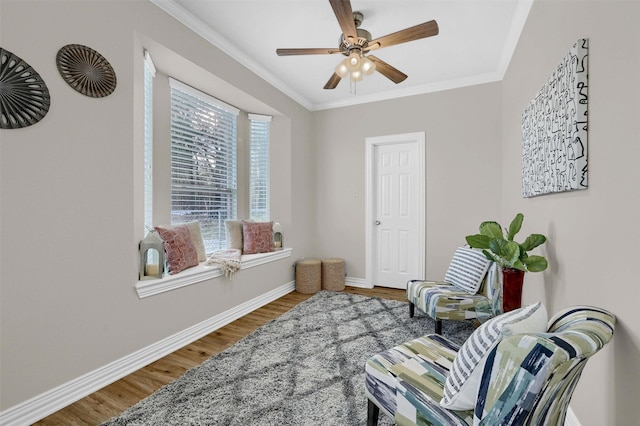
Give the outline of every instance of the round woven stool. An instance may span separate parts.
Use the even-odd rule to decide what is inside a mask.
[[[339,258],[322,259],[322,289],[332,291],[342,291],[345,287],[345,279],[344,260]]]
[[[303,294],[311,294],[315,293],[321,289],[321,261],[317,259],[307,259],[303,260],[296,261],[296,281],[295,283],[296,291]]]

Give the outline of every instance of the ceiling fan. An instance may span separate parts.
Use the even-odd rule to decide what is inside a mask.
[[[349,76],[352,82],[361,81],[363,77],[377,71],[397,84],[405,80],[407,75],[385,62],[371,54],[365,57],[365,54],[377,49],[437,35],[439,31],[437,23],[433,20],[372,40],[369,32],[359,27],[363,18],[362,13],[353,11],[349,0],[329,0],[342,31],[338,48],[281,48],[276,50],[277,55],[282,56],[299,55],[332,54],[340,53],[348,57],[338,65],[334,73],[325,85],[323,89],[334,89],[344,77]]]

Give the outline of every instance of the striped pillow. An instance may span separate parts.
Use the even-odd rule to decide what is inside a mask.
[[[473,294],[477,293],[492,261],[487,258],[481,250],[464,247],[459,247],[456,251],[445,276],[445,282],[453,285],[468,293]]]
[[[484,323],[470,336],[457,353],[446,381],[440,405],[446,408],[456,410],[469,410],[474,408],[486,356],[501,340],[503,336],[524,333],[539,333],[547,331],[547,313],[543,304],[538,303],[520,308],[495,317]]]

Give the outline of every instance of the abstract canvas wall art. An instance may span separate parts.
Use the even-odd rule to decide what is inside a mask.
[[[588,39],[579,39],[573,46],[532,101],[526,106],[522,115],[522,189],[524,197],[531,197],[544,194],[582,189],[587,189],[587,138],[588,118],[587,114],[588,98]]]

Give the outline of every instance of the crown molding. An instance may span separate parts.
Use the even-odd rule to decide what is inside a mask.
[[[518,0],[515,13],[508,33],[506,41],[497,70],[497,74],[500,80],[504,78],[512,57],[514,53],[523,29],[525,25],[534,0]]]
[[[431,93],[475,85],[489,83],[501,80],[500,76],[496,73],[490,73],[461,79],[443,81],[435,83],[397,89],[370,95],[360,95],[333,102],[315,104],[312,111],[331,109],[368,103],[386,100]]]

